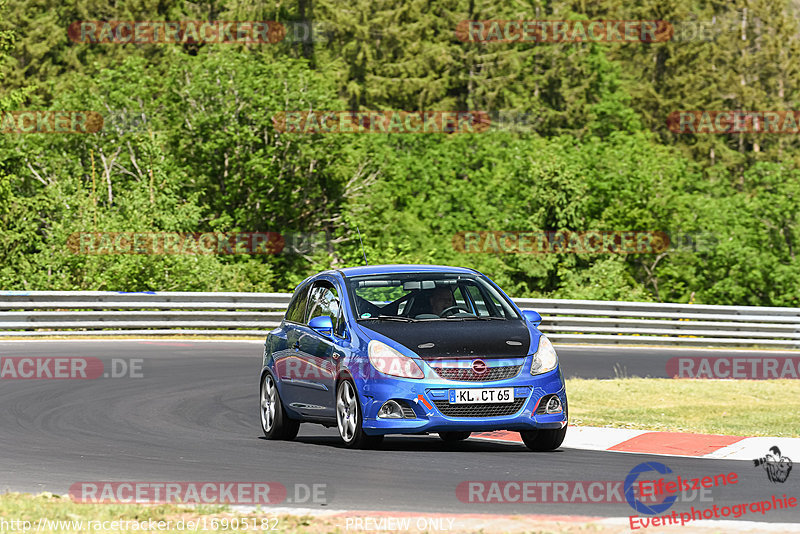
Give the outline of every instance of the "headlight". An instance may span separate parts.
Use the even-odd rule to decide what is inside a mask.
[[[530,372],[533,375],[541,374],[555,369],[558,364],[558,358],[556,352],[549,339],[545,335],[540,335],[538,348],[534,356]]]
[[[379,372],[387,375],[408,378],[419,379],[424,378],[424,373],[414,360],[404,355],[387,345],[379,341],[371,340],[368,346],[368,353],[370,364]]]

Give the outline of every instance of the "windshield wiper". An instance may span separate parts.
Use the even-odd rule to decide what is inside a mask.
[[[417,320],[409,317],[400,316],[396,315],[378,315],[377,317],[373,317],[369,319],[389,320],[405,322],[417,322]]]
[[[450,316],[448,317],[427,318],[421,319],[416,319],[419,321],[459,321],[477,319],[476,317],[472,316]]]
[[[466,315],[464,316],[454,316],[444,317],[436,319],[424,319],[427,320],[447,320],[451,321],[456,320],[481,320],[485,321],[496,320],[508,320],[502,317],[488,316],[484,316]]]

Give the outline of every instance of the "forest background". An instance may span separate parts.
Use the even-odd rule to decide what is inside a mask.
[[[105,117],[102,130],[89,134],[0,133],[0,288],[8,290],[226,291],[290,291],[299,281],[319,270],[362,264],[359,227],[369,263],[434,263],[473,267],[489,275],[512,296],[783,306],[800,306],[800,214],[800,138],[791,134],[675,134],[667,126],[668,115],[679,110],[794,110],[800,97],[800,17],[794,4],[762,0],[729,2],[643,0],[636,7],[620,0],[487,2],[479,0],[305,0],[267,5],[251,1],[99,0],[7,0],[0,4],[0,113],[25,110],[92,110]],[[80,232],[277,232],[288,236],[316,236],[309,246],[287,246],[279,254],[79,254],[68,246],[70,236]],[[284,133],[275,128],[274,114],[294,110],[486,111],[494,122],[481,133],[375,134]],[[176,20],[278,21],[287,31],[277,43],[84,43],[69,39],[68,25],[83,20]],[[667,42],[496,43],[460,41],[455,30],[463,20],[665,20],[675,31]],[[559,254],[463,253],[453,243],[456,233],[571,231],[662,231],[678,239],[666,251],[638,254]]]

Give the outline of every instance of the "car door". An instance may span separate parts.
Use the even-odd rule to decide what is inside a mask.
[[[335,415],[335,384],[337,363],[342,354],[341,344],[344,340],[342,330],[343,322],[340,292],[332,281],[323,279],[315,282],[310,292],[307,317],[299,339],[299,349],[298,356],[300,360],[297,377],[294,381],[294,385],[303,388],[303,400],[292,407],[308,415],[332,419]],[[308,324],[313,318],[328,316],[334,326],[330,335],[325,335],[312,329]]]
[[[277,335],[277,339],[274,343],[273,357],[275,361],[274,371],[280,383],[281,397],[285,405],[292,405],[303,401],[304,388],[296,386],[295,379],[300,377],[299,369],[302,363],[300,355],[300,338],[305,332],[309,296],[312,284],[308,283],[297,289],[287,309],[282,326]]]

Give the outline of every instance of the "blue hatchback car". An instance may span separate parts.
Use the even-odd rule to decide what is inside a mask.
[[[473,432],[500,430],[519,431],[526,446],[537,451],[558,449],[567,431],[567,402],[564,379],[552,343],[536,328],[542,319],[537,312],[520,310],[491,279],[473,269],[421,265],[379,265],[324,271],[303,281],[295,290],[282,323],[267,335],[260,384],[260,418],[263,432],[268,439],[294,439],[303,421],[337,428],[346,447],[365,448],[377,445],[386,434],[437,434],[445,441],[464,440]]]

